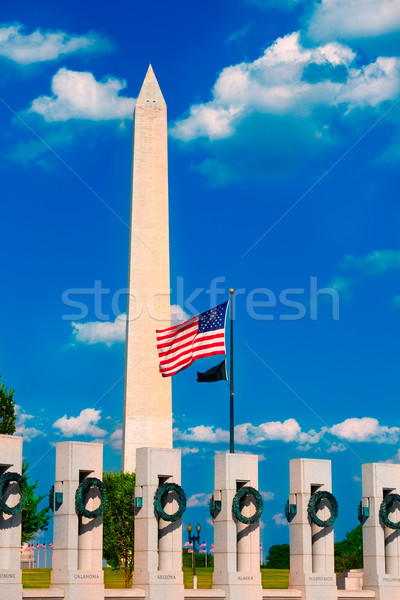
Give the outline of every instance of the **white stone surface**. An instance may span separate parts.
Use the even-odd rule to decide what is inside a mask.
[[[98,443],[70,442],[58,442],[56,446],[56,466],[55,491],[63,492],[63,502],[54,515],[53,552],[51,580],[51,587],[64,589],[65,600],[95,600],[104,596],[104,589],[102,563],[102,516],[91,519],[77,515],[75,508],[75,493],[80,483],[87,477],[95,477],[101,480],[103,468],[103,445]],[[86,507],[90,510],[94,510],[99,504],[98,492],[94,489],[90,493]]]
[[[364,589],[369,589],[375,591],[377,600],[398,600],[400,596],[400,531],[386,527],[380,518],[379,513],[381,502],[388,493],[400,493],[400,465],[385,463],[370,463],[362,465],[362,505],[370,507],[370,516],[363,521],[364,583]],[[390,516],[391,520],[395,522],[400,520],[400,511],[395,507]]]
[[[33,589],[23,589],[23,596],[24,600],[57,600],[64,597],[63,590]],[[195,590],[187,589],[185,592],[185,600],[220,600],[226,597],[224,590],[213,590],[205,589]],[[265,589],[263,592],[263,600],[301,600],[301,592],[296,590],[283,590]],[[113,600],[125,600],[129,598],[145,598],[143,591],[132,589],[127,590],[123,589],[106,589],[104,599],[113,598]],[[338,600],[372,600],[376,597],[373,591],[346,591],[338,590]],[[103,600],[100,598],[95,600]]]
[[[232,513],[232,501],[238,489],[244,485],[258,489],[258,456],[254,455],[237,453],[233,454],[215,454],[215,473],[214,498],[221,498],[221,510],[217,515],[214,521],[214,542],[215,546],[214,559],[213,587],[224,590],[228,600],[261,600],[262,596],[261,578],[259,556],[259,522],[247,525],[237,521]],[[243,509],[244,514],[253,514],[254,509],[249,502]]]
[[[182,564],[182,519],[170,523],[158,518],[153,505],[155,492],[160,484],[164,482],[181,484],[181,454],[180,450],[169,448],[138,448],[136,464],[136,489],[135,496],[143,499],[143,507],[135,509],[135,563],[134,586],[146,591],[146,600],[183,600],[184,594]],[[173,493],[169,495],[173,497],[168,500],[165,511],[171,514],[176,511],[178,505]]]
[[[336,600],[337,596],[336,577],[334,569],[334,550],[333,527],[321,528],[312,523],[308,515],[308,503],[313,492],[318,491],[327,491],[332,492],[331,481],[331,461],[314,459],[292,459],[290,463],[290,502],[297,504],[297,513],[289,523],[290,539],[290,566],[289,587],[301,590],[303,600]],[[321,503],[321,510],[317,513],[321,519],[326,520],[330,515],[329,509]]]
[[[156,330],[170,327],[169,227],[168,206],[167,114],[166,104],[153,71],[150,65],[135,106],[134,118],[130,256],[129,264],[128,301],[123,438],[123,470],[129,472],[135,472],[136,449],[140,447],[172,448],[172,412],[171,379],[162,377],[158,369],[159,360],[156,345]]]
[[[337,584],[338,590],[344,590],[361,591],[363,588],[363,569],[353,569],[348,571],[340,573],[337,579]]]
[[[22,600],[22,594],[21,571],[20,567],[21,545],[21,513],[14,515],[8,515],[0,510],[0,600]],[[0,475],[9,472],[22,473],[22,445],[23,441],[22,436],[0,435]],[[5,500],[10,507],[16,506],[20,500],[19,489],[17,485],[10,485],[5,494]]]

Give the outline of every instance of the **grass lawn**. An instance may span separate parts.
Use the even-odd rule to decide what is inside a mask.
[[[50,579],[51,569],[43,569],[31,569],[23,570],[22,574],[23,588],[48,588],[50,585]],[[262,580],[263,588],[276,589],[286,589],[288,585],[289,570],[262,569]],[[110,568],[104,569],[105,588],[124,588],[124,581],[121,574],[113,572]],[[198,589],[210,589],[212,584],[212,568],[197,568]],[[185,588],[193,588],[193,574],[191,568],[183,568]]]

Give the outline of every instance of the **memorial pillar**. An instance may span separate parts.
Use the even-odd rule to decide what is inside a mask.
[[[104,598],[104,591],[102,561],[102,537],[103,533],[102,516],[88,517],[78,513],[76,506],[76,493],[79,486],[89,478],[102,480],[103,464],[103,445],[98,443],[88,443],[67,441],[56,443],[56,473],[54,491],[54,524],[51,586],[64,589],[66,600],[90,600]],[[99,507],[102,500],[100,490],[96,487],[89,487],[83,495],[84,508],[89,511],[94,511]]]
[[[399,500],[400,496],[396,497],[400,492],[400,465],[385,463],[369,463],[362,465],[362,492],[361,513],[363,528],[364,589],[375,591],[376,600],[398,600],[400,596],[400,576],[399,571],[400,563],[400,531],[397,527],[400,522]]]
[[[0,480],[1,484],[0,529],[0,598],[6,600],[22,600],[22,584],[20,563],[21,557],[21,512],[14,514],[8,514],[9,510],[13,511],[21,501],[21,488],[15,480],[16,476],[22,475],[22,446],[23,438],[19,436],[7,435],[0,435]]]
[[[292,459],[290,463],[290,493],[287,514],[289,518],[290,546],[290,565],[289,588],[301,590],[303,600],[337,600],[336,577],[334,567],[334,546],[333,525],[328,523],[332,514],[334,498],[329,499],[331,495],[331,464],[330,460],[306,459]],[[312,499],[322,498],[315,503],[315,522],[310,513],[309,504]],[[321,492],[328,493],[318,496]],[[320,526],[322,521],[326,526]]]
[[[171,521],[161,518],[155,507],[155,495],[160,486],[170,485],[181,491],[181,454],[179,449],[145,448],[138,448],[136,452],[135,526],[135,560],[134,587],[146,590],[146,600],[183,600],[184,596],[182,561],[182,521],[181,516]],[[162,499],[162,508],[168,516],[176,514],[180,506],[180,499],[175,490],[166,492]]]
[[[214,513],[214,561],[213,588],[224,589],[228,600],[262,600],[262,590],[259,551],[260,538],[259,533],[259,519],[252,523],[247,524],[239,521],[233,513],[233,501],[237,493],[244,487],[258,488],[258,455],[225,453],[215,455],[215,487],[213,497],[216,509]],[[255,497],[247,493],[239,504],[242,515],[248,518],[256,514],[258,507]]]

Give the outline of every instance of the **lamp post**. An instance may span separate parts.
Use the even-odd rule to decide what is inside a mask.
[[[195,556],[195,542],[200,543],[200,533],[201,527],[198,523],[196,526],[197,535],[191,533],[193,528],[189,522],[187,527],[189,544],[193,544],[192,564],[193,566],[193,589],[197,589],[196,563]]]

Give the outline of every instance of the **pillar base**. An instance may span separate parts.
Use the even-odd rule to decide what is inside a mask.
[[[398,600],[400,597],[400,575],[380,574],[368,574],[364,572],[364,579],[363,590],[371,590],[375,592],[376,600]]]
[[[338,594],[337,595],[336,574],[334,573],[312,573],[304,574],[300,573],[296,574],[291,572],[289,579],[289,589],[295,589],[301,591],[303,600],[337,600]]]
[[[0,571],[0,600],[22,600],[22,589],[21,571],[19,570],[4,569]]]
[[[226,598],[230,600],[262,600],[263,596],[261,577],[261,573],[232,572],[228,573],[215,573],[214,571],[212,589],[220,589],[225,591]]]
[[[146,600],[184,600],[184,595],[183,572],[174,572],[154,571],[156,572],[140,573],[135,572],[134,581],[134,587],[145,591],[145,596]]]
[[[65,594],[64,600],[96,600],[104,598],[104,571],[97,571],[69,570],[64,571],[58,570],[52,570],[51,587],[63,589]]]

